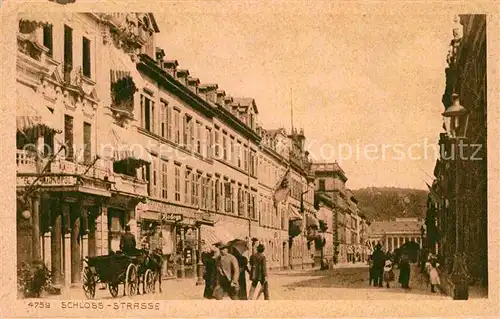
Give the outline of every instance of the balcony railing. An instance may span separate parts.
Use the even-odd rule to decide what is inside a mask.
[[[107,180],[113,184],[111,189],[121,192],[139,195],[140,196],[147,196],[147,182],[138,178],[116,173],[112,169],[112,162],[107,160],[98,159],[94,165],[89,168],[90,164],[79,163],[68,161],[62,158],[56,158],[45,172],[55,174],[69,174],[80,175],[101,180]],[[35,160],[35,152],[24,150],[17,150],[16,155],[17,173],[30,174],[37,175],[37,170]],[[40,171],[44,168],[48,160],[43,158],[40,163]]]

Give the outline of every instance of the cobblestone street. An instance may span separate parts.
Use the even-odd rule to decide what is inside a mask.
[[[432,294],[423,279],[417,274],[417,270],[413,267],[409,291],[403,290],[395,281],[391,288],[380,288],[368,286],[368,268],[364,265],[344,265],[327,271],[313,270],[303,270],[274,272],[270,274],[270,296],[272,300],[396,300],[448,299],[448,297],[437,294]],[[203,299],[203,286],[195,286],[196,279],[185,279],[181,280],[167,280],[162,283],[163,293],[133,296],[133,300],[182,300]],[[50,299],[85,299],[82,289],[74,288],[60,296],[51,296]],[[96,290],[96,300],[108,300],[113,299],[110,295],[108,290]],[[120,287],[119,299],[131,299],[123,296],[123,286]],[[397,279],[399,270],[395,269]]]

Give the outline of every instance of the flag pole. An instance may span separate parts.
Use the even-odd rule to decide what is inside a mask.
[[[293,110],[292,93],[292,88],[290,88],[290,104],[291,120],[291,133],[290,133],[292,136],[293,132]]]

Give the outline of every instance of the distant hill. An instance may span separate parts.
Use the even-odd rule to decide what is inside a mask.
[[[387,220],[399,217],[411,217],[424,218],[426,210],[427,197],[428,192],[424,190],[399,188],[381,187],[369,187],[352,191],[359,202],[358,206],[365,215],[367,219],[371,221],[376,220]]]

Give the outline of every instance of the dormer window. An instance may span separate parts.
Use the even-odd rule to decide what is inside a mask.
[[[147,17],[144,17],[143,20],[144,25],[146,29],[149,29],[150,28],[149,21]]]

